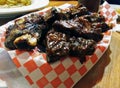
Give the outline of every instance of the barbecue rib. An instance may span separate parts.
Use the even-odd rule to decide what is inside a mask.
[[[76,38],[75,37],[71,37],[71,38],[66,35],[66,34],[59,32],[57,32],[53,30],[52,30],[48,32],[46,39],[47,39],[46,48],[46,52],[48,56],[48,62],[52,62],[60,59],[62,57],[67,56],[71,55],[69,56],[74,56],[79,58],[82,64],[85,60],[85,56],[87,55],[89,55],[93,54],[94,50],[95,52],[96,42],[94,40],[88,39],[84,39],[80,37]]]
[[[46,38],[46,43],[47,41],[46,46],[46,52],[48,56],[48,62],[52,62],[57,60],[64,56],[67,56],[69,52],[69,43],[67,41],[67,37],[64,33],[56,32],[53,30],[52,30],[48,32]]]
[[[86,59],[85,58],[86,55],[92,55],[94,53],[96,46],[97,43],[93,40],[89,39],[85,39],[80,37],[77,38],[73,37],[69,39],[70,47],[70,53],[69,51],[70,56],[74,56],[79,58],[81,63],[85,62]]]
[[[65,20],[55,21],[55,23],[53,25],[54,30],[65,33],[71,36],[82,37],[88,39],[92,39],[98,42],[98,41],[102,40],[103,36],[102,32],[101,34],[97,29],[97,31],[92,28],[90,23],[89,22],[84,20],[85,19],[81,19],[78,21],[76,21],[72,19],[73,20]]]
[[[30,50],[37,46],[37,43],[41,37],[42,30],[46,29],[46,25],[43,21],[43,20],[42,16],[35,14],[37,15],[33,14],[28,17],[22,18],[23,19],[18,19],[16,20],[14,25],[9,26],[6,31],[6,35],[5,46],[10,49],[21,49]]]
[[[47,23],[50,28],[52,24],[57,20],[67,20],[71,19],[85,15],[89,15],[90,14],[86,7],[80,4],[76,6],[73,6],[73,5],[65,10],[59,8],[53,7],[45,14],[44,15],[44,19],[46,23]]]

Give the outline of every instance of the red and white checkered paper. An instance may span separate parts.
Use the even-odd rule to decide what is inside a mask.
[[[105,1],[103,4],[103,5],[100,6],[100,13],[106,17],[106,21],[107,23],[111,23],[116,24],[116,20],[118,16],[115,10],[112,8],[111,7],[109,3]]]
[[[11,58],[15,64],[18,69],[29,83],[32,87],[33,88],[70,88],[74,86],[88,71],[92,68],[104,53],[108,47],[111,39],[111,31],[106,31],[108,32],[104,33],[104,37],[102,41],[97,44],[97,46],[96,50],[94,54],[90,56],[86,56],[87,61],[85,63],[81,64],[79,60],[75,57],[70,57],[64,58],[60,60],[50,64],[46,62],[46,55],[45,53],[41,53],[36,50],[29,52],[28,51],[12,50],[8,51],[9,55],[10,53]],[[8,26],[15,23],[12,21],[0,27],[0,47],[5,48],[4,46],[5,36],[5,31]],[[109,4],[106,4],[101,10],[104,16],[105,15],[107,14],[107,17],[109,17],[111,12],[111,10],[109,14],[108,14],[103,11],[104,10],[109,11],[108,8],[104,8],[104,7]],[[41,11],[35,12],[39,14],[44,14],[50,10],[48,9],[46,9]],[[61,6],[62,9],[68,8],[71,5],[67,4],[66,4]],[[113,18],[115,14],[112,14],[111,20],[112,16]],[[30,15],[28,14],[29,15],[24,15],[26,16]],[[110,18],[106,18],[108,19]]]

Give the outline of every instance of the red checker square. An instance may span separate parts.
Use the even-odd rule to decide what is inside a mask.
[[[47,59],[46,53],[42,53],[42,56],[44,60],[48,60]]]
[[[43,12],[39,12],[40,15],[43,15],[45,13]]]
[[[15,51],[17,56],[18,55],[19,55],[25,52],[24,50],[17,50]]]
[[[108,16],[111,14],[109,13],[111,12],[107,11],[104,13]]]
[[[91,58],[88,56],[86,56],[86,62]]]
[[[98,58],[97,58],[96,54],[93,54],[90,59],[91,59],[92,63],[95,63],[96,62]]]
[[[107,35],[111,35],[111,33],[112,32],[108,31],[103,34]]]
[[[79,72],[81,75],[82,76],[87,70],[87,68],[83,65],[79,70]]]
[[[60,79],[58,77],[56,78],[52,81],[51,82],[52,86],[55,88],[56,88],[62,83]]]
[[[67,70],[70,75],[71,75],[77,71],[76,67],[73,65],[71,66],[70,66]]]
[[[109,9],[110,7],[109,3],[108,5],[107,3],[105,6],[106,9]]]
[[[43,65],[39,67],[40,71],[45,75],[49,73],[51,70],[52,72],[52,67],[47,63],[43,64]]]
[[[116,12],[114,10],[112,13],[112,16],[115,16],[116,14]]]
[[[14,64],[18,67],[17,68],[21,67],[21,65],[17,58],[15,58],[17,57],[13,58],[13,60]]]
[[[40,79],[35,83],[40,87],[38,88],[44,88],[45,86],[46,85],[50,82],[44,77]]]
[[[26,69],[30,72],[31,72],[38,68],[36,64],[33,60],[31,60],[27,61],[24,65],[25,68],[26,66]]]
[[[97,48],[98,48],[102,51],[100,52],[104,52],[106,48],[103,46],[97,46]]]
[[[60,60],[61,62],[65,60],[66,58],[67,57],[62,57]]]
[[[5,37],[2,37],[1,40],[1,42],[4,42],[5,41]]]
[[[76,57],[70,57],[70,59],[71,59],[74,64],[78,59],[77,57]]]
[[[0,42],[0,47],[2,47],[2,44]]]
[[[57,74],[59,75],[63,72],[65,71],[65,67],[61,64],[59,65],[54,69]]]
[[[64,83],[66,87],[67,88],[71,88],[74,83],[72,79],[70,78],[68,78],[68,79],[64,81]]]
[[[27,81],[28,81],[31,86],[33,83],[32,79],[28,76],[25,77]]]

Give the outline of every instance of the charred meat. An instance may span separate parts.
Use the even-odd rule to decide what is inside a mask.
[[[81,63],[82,63],[86,60],[85,57],[87,55],[92,55],[94,53],[96,46],[97,43],[93,40],[91,39],[86,39],[79,37],[77,38],[73,37],[69,39],[70,47],[70,56],[74,56],[79,58]]]
[[[70,48],[69,50],[69,43],[67,42],[67,38],[66,34],[58,32],[55,32],[54,30],[50,30],[52,31],[49,31],[46,37],[47,44],[46,45],[46,52],[48,56],[48,62],[52,62],[57,60],[64,56],[67,56],[69,52]]]
[[[31,15],[31,16],[20,19],[18,19],[16,20],[14,25],[8,27],[8,29],[6,31],[6,37],[5,46],[10,49],[14,49],[18,48],[16,49],[21,49],[30,50],[37,46],[37,42],[38,42],[41,36],[42,30],[43,30],[47,27],[46,26],[44,22],[41,22],[42,16],[35,15]]]
[[[90,13],[92,14],[81,16],[84,18],[82,19],[87,19],[88,21],[92,23],[97,22],[105,22],[105,17],[104,16],[97,13]]]
[[[66,20],[71,19],[85,15],[88,15],[89,13],[89,12],[86,7],[80,4],[81,5],[73,6],[72,6],[65,10],[59,8],[53,7],[45,14],[44,15],[44,19],[48,25],[50,28],[52,23],[53,24],[56,20]]]
[[[57,31],[59,31],[70,35],[71,36],[82,37],[88,39],[93,39],[93,40],[98,42],[98,41],[102,40],[103,36],[104,35],[100,33],[100,29],[98,30],[94,30],[94,27],[93,29],[91,23],[90,23],[86,20],[79,18],[81,19],[75,20],[71,19],[73,20],[65,20],[55,21],[54,25],[53,23],[53,28]]]
[[[77,38],[73,37],[69,39],[71,52],[71,55],[75,56],[79,56],[80,54],[80,56],[85,55],[90,55],[94,52],[96,44],[96,42],[94,40],[90,39],[86,39],[79,37]],[[76,51],[78,52],[73,52]]]
[[[87,55],[90,55],[94,53],[95,49],[97,43],[94,40],[90,39],[86,39],[79,37],[78,38],[72,37],[71,38],[69,37],[65,34],[61,32],[57,32],[53,30],[52,30],[48,32],[47,36],[46,51],[48,58],[48,62],[53,62],[60,59],[61,57],[68,56],[74,56],[79,58],[82,64],[85,60],[85,56]]]

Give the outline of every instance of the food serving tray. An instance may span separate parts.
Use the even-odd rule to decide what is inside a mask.
[[[34,50],[30,52],[26,51],[18,50],[7,50],[12,60],[16,66],[17,68],[23,76],[33,88],[70,88],[74,86],[89,70],[93,67],[105,52],[107,49],[110,43],[112,33],[110,29],[109,31],[105,32],[104,35],[103,39],[98,43],[95,51],[93,55],[89,56],[86,56],[86,63],[85,61],[82,65],[80,62],[76,57],[70,57],[64,58],[61,60],[57,61],[53,63],[47,63],[46,59],[46,55],[45,53],[41,53],[34,49]],[[0,27],[0,48],[2,48],[6,49],[4,45],[5,39],[5,33],[6,29],[9,25],[14,24],[14,20],[13,20],[4,25]],[[47,13],[50,9],[51,8],[47,8],[41,11],[33,12],[39,14],[43,14]],[[61,6],[58,8],[65,9],[69,8],[70,4],[65,4]],[[31,13],[24,16],[22,17],[28,16],[33,13]],[[116,14],[113,14],[113,18],[115,15]]]

